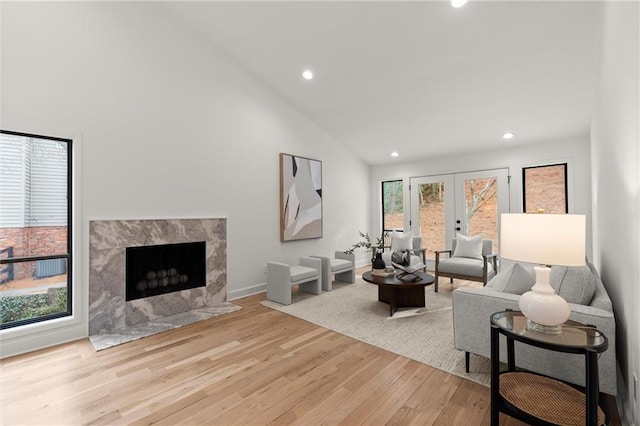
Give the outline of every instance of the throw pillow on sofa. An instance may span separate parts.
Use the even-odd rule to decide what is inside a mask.
[[[518,263],[515,263],[499,273],[495,278],[490,281],[490,286],[494,288],[494,290],[506,293],[521,295],[530,290],[535,282],[535,276],[532,270],[530,270]]]
[[[458,233],[456,235],[456,246],[452,257],[463,257],[476,259],[483,260],[482,253],[482,235],[478,235],[473,237],[468,237],[462,234]]]
[[[556,266],[552,267],[550,279],[551,285],[559,296],[563,297],[568,302],[583,305],[589,305],[595,292],[596,284],[596,278],[588,265],[576,267]]]

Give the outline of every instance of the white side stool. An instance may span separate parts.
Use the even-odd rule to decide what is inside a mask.
[[[291,304],[291,287],[298,284],[299,290],[315,294],[321,294],[322,290],[321,286],[322,278],[322,264],[320,259],[308,257],[301,257],[299,261],[299,265],[289,265],[277,262],[269,262],[267,265],[267,299],[282,304],[287,305]]]

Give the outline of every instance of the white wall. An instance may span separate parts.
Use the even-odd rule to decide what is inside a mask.
[[[633,375],[640,376],[640,194],[640,129],[639,42],[640,8],[638,2],[605,2],[601,38],[600,68],[596,80],[592,131],[594,241],[596,264],[612,299],[616,317],[619,373],[618,388],[618,402],[626,424],[640,424],[640,403],[634,399]]]
[[[404,179],[406,183],[411,177],[415,177],[501,168],[508,168],[511,176],[510,191],[510,212],[522,212],[522,168],[528,166],[568,162],[569,213],[585,214],[587,218],[587,228],[591,230],[591,196],[590,151],[588,137],[576,139],[554,141],[533,145],[519,146],[517,140],[505,143],[504,149],[436,158],[412,162],[400,162],[396,165],[380,166],[372,167],[370,188],[372,195],[371,214],[374,233],[380,232],[381,222],[381,211],[379,203],[381,187],[380,182],[385,180]],[[405,190],[405,212],[409,212],[409,193]],[[591,242],[587,241],[587,255],[591,257]]]
[[[369,225],[369,168],[319,128],[251,76],[175,21],[169,20],[155,5],[142,2],[2,3],[2,128],[58,136],[75,135],[82,149],[76,152],[82,174],[82,189],[74,194],[81,207],[81,227],[76,234],[83,252],[76,252],[76,262],[80,264],[76,295],[83,299],[80,325],[58,327],[59,334],[41,331],[25,336],[16,331],[3,332],[3,355],[86,335],[88,223],[89,219],[176,218],[228,217],[228,290],[231,298],[255,292],[265,280],[263,265],[270,260],[294,262],[299,255],[328,253],[351,246],[357,230]],[[323,161],[324,238],[286,243],[279,242],[279,151]]]

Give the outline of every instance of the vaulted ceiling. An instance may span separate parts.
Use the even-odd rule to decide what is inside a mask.
[[[360,2],[333,1],[245,2],[172,2],[165,5],[169,13],[192,28],[332,136],[343,143],[365,162],[372,165],[496,148],[517,144],[529,144],[585,136],[589,133],[600,7],[597,1],[471,1],[461,8],[452,8],[448,1],[410,2],[386,1]],[[300,77],[304,69],[313,69],[314,79],[309,81]],[[501,139],[506,130],[516,134],[511,141]],[[390,157],[392,150],[400,153],[398,158]]]

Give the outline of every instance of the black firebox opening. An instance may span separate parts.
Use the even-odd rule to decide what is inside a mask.
[[[149,246],[131,247],[126,248],[126,300],[128,301],[188,289],[206,286],[206,241],[185,243]]]

